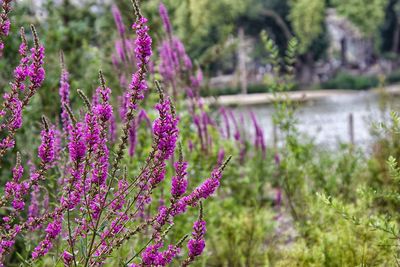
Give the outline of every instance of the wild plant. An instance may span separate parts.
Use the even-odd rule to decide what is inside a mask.
[[[4,266],[17,262],[34,265],[51,258],[54,265],[63,262],[65,266],[103,266],[129,241],[137,240],[134,250],[130,250],[128,257],[119,260],[120,264],[132,266],[166,266],[176,258],[180,258],[182,266],[190,265],[203,252],[205,245],[206,224],[201,202],[213,195],[219,186],[223,171],[229,159],[217,165],[208,178],[192,190],[188,190],[188,165],[179,146],[179,117],[169,96],[164,93],[159,82],[154,82],[159,95],[159,102],[154,106],[159,116],[152,123],[151,147],[137,174],[131,175],[131,166],[124,163],[132,121],[140,117],[140,107],[149,87],[147,80],[150,60],[153,53],[149,26],[136,1],[132,1],[136,19],[132,26],[136,36],[134,43],[134,60],[136,66],[124,97],[122,128],[119,133],[120,139],[114,150],[110,150],[110,131],[114,110],[111,104],[111,90],[107,85],[103,72],[98,73],[100,83],[91,100],[79,88],[76,93],[81,97],[84,107],[79,113],[71,109],[69,101],[70,86],[68,72],[63,60],[60,84],[61,116],[61,129],[46,117],[42,117],[41,143],[37,150],[38,165],[31,163],[30,172],[26,168],[27,163],[23,156],[13,150],[16,132],[23,126],[23,111],[40,88],[45,78],[44,63],[45,52],[34,26],[31,27],[35,44],[29,51],[27,38],[21,29],[20,63],[15,70],[10,92],[4,95],[4,102],[1,112],[1,129],[0,158],[8,153],[17,153],[15,166],[11,171],[12,178],[6,183],[0,205],[2,210],[1,225],[0,259]],[[189,207],[200,207],[198,219],[194,222],[191,237],[185,235],[179,240],[167,240],[168,233],[173,230],[175,218],[185,213]],[[171,179],[170,192],[161,206],[154,204],[153,196],[166,182],[167,168],[173,162],[175,173]],[[3,1],[3,15],[0,22],[6,24],[9,1]],[[31,241],[22,250],[14,246],[20,238]],[[50,192],[43,197],[47,201],[39,202],[41,192]],[[188,252],[183,257],[181,252],[186,242]],[[152,213],[148,212],[152,204],[158,208]]]

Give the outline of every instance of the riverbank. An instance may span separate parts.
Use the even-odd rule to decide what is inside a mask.
[[[360,90],[342,90],[338,89],[336,90],[330,89],[328,90],[309,90],[293,91],[285,93],[279,93],[275,94],[269,93],[242,94],[234,95],[226,95],[215,97],[208,97],[204,98],[204,102],[210,105],[233,106],[251,106],[258,105],[269,104],[276,100],[283,99],[281,98],[287,97],[291,100],[297,102],[304,102],[326,98],[335,96],[335,97],[343,95],[343,96],[355,94],[360,93]],[[385,87],[385,92],[391,95],[400,95],[400,83],[395,85]],[[373,93],[378,93],[381,89],[377,88],[373,89],[365,90]]]

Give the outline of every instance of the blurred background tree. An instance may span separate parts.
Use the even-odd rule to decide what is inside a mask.
[[[299,51],[301,55],[301,63],[299,67],[299,78],[300,82],[304,82],[312,80],[314,62],[322,56],[328,46],[327,37],[325,26],[325,0],[294,0],[290,2],[290,8],[291,6],[289,17],[295,34],[300,42]]]

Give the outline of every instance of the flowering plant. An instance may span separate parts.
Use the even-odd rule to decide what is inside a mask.
[[[142,15],[137,2],[132,0],[136,18],[132,28],[136,34],[134,42],[134,59],[136,66],[123,101],[123,123],[119,142],[112,156],[110,152],[110,130],[114,111],[111,102],[111,89],[107,86],[103,73],[99,72],[100,84],[90,101],[82,90],[77,90],[85,105],[85,109],[77,115],[70,107],[69,98],[70,91],[68,71],[61,55],[62,67],[60,82],[61,128],[42,117],[41,143],[38,149],[37,156],[40,162],[37,166],[31,163],[31,170],[27,174],[23,155],[17,153],[15,166],[12,170],[12,179],[6,183],[0,202],[0,208],[4,210],[0,219],[0,259],[4,267],[10,259],[17,238],[37,232],[39,238],[29,257],[21,260],[30,264],[35,264],[48,254],[53,254],[57,262],[62,261],[65,266],[101,266],[130,239],[148,240],[138,252],[123,261],[124,265],[135,266],[166,266],[179,256],[187,238],[187,257],[182,259],[182,265],[186,266],[193,262],[203,251],[205,246],[204,237],[206,230],[201,201],[210,197],[219,186],[223,171],[228,161],[222,162],[211,172],[211,176],[193,190],[188,191],[188,164],[184,159],[179,143],[179,120],[171,100],[163,91],[160,83],[155,82],[159,95],[159,102],[155,107],[159,116],[152,124],[152,147],[138,174],[131,178],[126,170],[131,166],[123,164],[132,123],[140,114],[140,106],[148,90],[148,67],[152,54],[152,42],[147,19]],[[0,158],[2,158],[15,147],[15,134],[23,124],[23,111],[40,88],[45,78],[44,61],[45,51],[33,26],[34,47],[30,49],[23,29],[21,29],[22,42],[19,51],[21,57],[20,64],[15,68],[11,91],[3,96],[4,102],[0,111],[1,125]],[[166,237],[173,226],[175,217],[185,213],[188,208],[200,206],[200,217],[194,222],[192,237],[184,236],[179,240],[168,244]],[[158,207],[158,211],[153,214],[145,212],[152,202],[154,193],[166,179],[168,166],[177,152],[180,156],[173,164],[176,173],[171,180],[171,198]],[[8,35],[9,23],[10,1],[4,0],[0,22],[0,42],[3,48],[2,36]],[[46,185],[53,177],[57,177],[58,190],[44,196],[40,204],[39,197],[40,193],[47,190]],[[123,35],[125,30],[119,27],[119,32]],[[54,200],[50,206],[49,199]]]

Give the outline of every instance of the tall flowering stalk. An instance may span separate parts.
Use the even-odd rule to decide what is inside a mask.
[[[100,83],[91,101],[82,90],[76,90],[86,106],[85,110],[76,115],[69,105],[69,90],[68,73],[63,66],[60,82],[61,114],[62,127],[68,134],[61,135],[58,129],[43,118],[43,129],[41,133],[41,143],[38,148],[37,160],[33,160],[31,173],[24,178],[24,157],[19,155],[12,171],[12,179],[6,183],[5,194],[0,201],[0,208],[4,208],[0,222],[0,261],[7,265],[7,255],[12,252],[18,236],[37,235],[40,239],[34,238],[33,249],[29,251],[30,257],[25,262],[39,265],[42,258],[51,253],[54,258],[63,262],[65,266],[101,266],[107,263],[108,258],[132,238],[139,240],[148,239],[141,251],[132,255],[125,259],[125,264],[133,266],[168,266],[184,251],[187,235],[177,241],[168,242],[166,237],[173,228],[175,216],[184,214],[189,207],[195,207],[203,200],[212,196],[220,185],[223,170],[227,162],[220,164],[212,172],[210,177],[193,190],[188,190],[188,166],[180,147],[178,160],[173,164],[176,173],[171,179],[171,197],[169,202],[161,199],[158,210],[149,209],[147,216],[139,216],[145,207],[149,207],[155,190],[161,190],[167,174],[167,169],[176,152],[179,135],[179,119],[169,96],[164,93],[157,81],[160,99],[155,108],[159,115],[152,123],[144,110],[139,109],[147,88],[147,66],[152,54],[150,37],[146,19],[141,15],[138,5],[134,2],[135,12],[137,19],[132,28],[136,31],[135,54],[137,65],[127,92],[120,144],[116,147],[115,155],[110,153],[109,131],[112,125],[113,111],[111,104],[111,89],[107,86],[103,73],[99,73]],[[134,120],[143,121],[152,124],[151,138],[153,145],[143,165],[134,177],[129,165],[123,165],[131,125]],[[19,99],[22,107],[26,105],[43,82],[44,76],[43,64],[44,48],[39,45],[35,36],[36,41],[29,57],[23,57],[28,50],[23,46],[20,52],[23,58],[29,58],[19,65],[26,70],[25,82],[30,84],[26,89],[16,80],[14,88],[18,88],[15,98]],[[43,204],[46,208],[46,212],[40,212],[37,194],[45,183],[51,183],[50,178],[62,173],[64,181],[50,194],[54,205]],[[188,244],[190,263],[200,254],[204,232],[202,220],[195,223],[194,236]],[[61,160],[60,151],[64,152],[65,160]],[[24,92],[24,96],[20,99],[20,91]],[[57,245],[61,249],[53,249]],[[61,141],[60,137],[68,140]]]
[[[177,87],[180,79],[185,80],[186,72],[190,72],[192,68],[192,62],[190,58],[187,54],[184,46],[180,39],[174,36],[173,33],[172,28],[167,9],[162,2],[159,7],[159,12],[167,38],[163,40],[159,48],[160,59],[159,72],[163,76],[164,82],[169,84],[172,87],[174,99],[178,96]]]
[[[113,5],[112,8],[112,12],[118,32],[121,38],[124,39],[125,33],[126,31],[125,26],[123,22],[122,16],[120,11],[116,5]]]
[[[187,266],[192,262],[193,262],[195,258],[199,256],[203,253],[205,246],[205,242],[204,238],[206,231],[206,223],[203,219],[203,209],[201,203],[200,204],[200,212],[198,220],[194,222],[193,226],[192,239],[189,240],[187,245],[189,253],[188,254],[188,258],[183,262],[182,266]]]
[[[3,218],[4,225],[0,225],[8,230],[12,229],[11,231],[4,233],[1,237],[2,242],[0,242],[0,258],[2,258],[9,250],[15,242],[16,235],[21,231],[22,227],[18,225],[12,227],[11,224],[24,209],[25,207],[25,201],[24,199],[28,193],[42,181],[45,180],[46,171],[51,167],[55,159],[56,146],[55,133],[54,129],[50,127],[46,119],[43,117],[43,122],[44,128],[41,133],[42,142],[38,149],[38,156],[41,161],[39,169],[34,172],[32,172],[28,180],[22,181],[23,169],[20,156],[17,156],[17,163],[13,171],[13,180],[6,183],[5,194],[1,199],[0,203],[0,207],[5,205],[9,202],[12,202],[13,210],[10,215]]]
[[[10,24],[11,26],[10,20],[8,16],[11,10],[11,2],[14,0],[3,0],[1,4],[0,22],[0,57],[2,56],[4,48],[4,39],[9,35],[10,29]]]
[[[163,78],[163,82],[172,90],[172,94],[175,100],[185,94],[188,100],[188,109],[190,113],[199,138],[200,148],[203,152],[207,152],[211,151],[212,145],[212,140],[208,129],[215,126],[212,121],[204,106],[199,93],[200,87],[203,81],[203,75],[200,67],[196,71],[189,56],[186,52],[185,47],[182,42],[178,37],[174,36],[173,31],[166,7],[162,2],[159,7],[159,12],[163,23],[163,27],[166,34],[159,47],[160,62],[158,66],[158,70]],[[179,91],[178,88],[184,89]]]
[[[4,103],[3,101],[3,106],[0,112],[0,118],[3,118],[4,121],[7,114],[10,117],[5,121],[0,124],[0,128],[2,131],[6,129],[11,132],[21,127],[22,123],[22,102],[19,97],[20,92],[25,89],[25,81],[28,75],[28,65],[29,59],[27,54],[28,46],[23,27],[20,31],[21,37],[21,43],[19,48],[20,60],[19,65],[15,68],[14,73],[14,81],[11,85],[11,92],[3,95]],[[11,139],[4,138],[1,143],[1,148],[5,149],[14,145],[14,141]]]
[[[45,71],[43,67],[44,61],[44,48],[40,43],[34,26],[32,24],[31,28],[34,38],[34,47],[30,49],[31,54],[28,58],[27,52],[27,44],[23,30],[21,30],[22,42],[19,51],[21,58],[19,66],[14,70],[14,81],[11,86],[11,93],[5,93],[3,97],[4,99],[3,108],[0,112],[0,117],[2,117],[3,121],[0,125],[1,132],[7,130],[7,134],[5,136],[0,142],[0,158],[3,157],[6,151],[14,147],[15,143],[14,137],[16,132],[22,125],[22,112],[25,106],[29,104],[30,100],[41,86],[45,77]],[[27,91],[25,89],[24,81],[29,78],[30,83]],[[24,93],[21,97],[20,93],[20,89]]]
[[[66,111],[66,107],[70,105],[70,90],[69,77],[69,73],[66,67],[63,52],[61,52],[60,55],[61,67],[61,71],[60,84],[59,93],[61,105],[61,120],[64,132],[68,133],[70,126],[71,122],[70,117],[67,110]]]
[[[252,111],[250,114],[253,124],[255,131],[255,139],[254,143],[255,147],[261,151],[263,156],[264,159],[266,155],[266,147],[264,138],[264,134],[262,129],[258,122],[256,117],[254,113]]]

